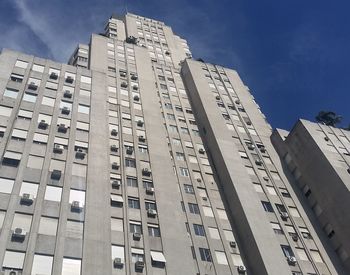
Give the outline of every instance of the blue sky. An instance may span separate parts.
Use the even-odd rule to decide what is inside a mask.
[[[350,50],[350,14],[350,1],[298,0],[291,1],[269,0],[252,1],[242,0],[128,0],[128,11],[163,21],[172,27],[175,33],[187,39],[194,56],[209,62],[236,69],[250,89],[273,127],[289,129],[299,117],[313,120],[319,110],[332,110],[344,117],[342,125],[350,125]],[[88,43],[91,32],[100,32],[112,12],[121,13],[125,11],[124,0],[86,0],[82,1],[66,0],[0,0],[0,48],[9,48],[62,62],[66,62],[78,42]]]

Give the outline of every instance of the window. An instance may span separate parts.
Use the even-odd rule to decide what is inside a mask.
[[[203,211],[205,216],[210,217],[214,217],[214,214],[211,207],[205,206],[203,206]]]
[[[156,210],[156,206],[155,202],[147,201],[145,201],[145,206],[146,210],[153,209],[151,210]]]
[[[154,186],[153,182],[151,181],[143,181],[143,187],[146,188],[153,188]]]
[[[84,223],[80,221],[67,220],[66,230],[66,234],[65,232],[66,237],[70,238],[81,239],[83,238]]]
[[[294,254],[290,246],[282,245],[281,244],[281,248],[286,258],[287,257],[294,257]]]
[[[81,273],[81,260],[77,259],[65,258],[63,258],[62,271],[61,275],[62,274],[67,275],[65,274],[74,275],[80,275]]]
[[[219,263],[217,264],[228,265],[228,263],[225,252],[219,251],[215,251],[216,258],[218,262]]]
[[[25,253],[21,252],[18,252],[7,250],[6,249],[3,263],[3,267],[9,269],[17,269],[22,270],[25,256]]]
[[[111,229],[112,231],[116,231],[123,232],[124,231],[123,226],[123,220],[118,218],[113,218],[112,216],[111,221]]]
[[[23,181],[21,187],[19,195],[21,196],[26,193],[27,194],[31,194],[35,199],[37,195],[38,185],[38,184],[27,182]]]
[[[58,219],[49,217],[45,217],[43,215],[40,219],[40,221],[38,233],[41,234],[45,235],[56,236],[57,231]]]
[[[158,225],[148,224],[148,233],[150,237],[160,237],[160,230]]]
[[[91,77],[83,76],[81,76],[81,82],[87,84],[91,84]]]
[[[182,145],[181,144],[181,141],[178,139],[174,138],[172,139],[173,145],[178,146]]]
[[[200,214],[199,208],[198,204],[190,203],[188,203],[190,213],[195,214]]]
[[[169,132],[177,133],[177,126],[173,125],[170,125],[168,126]]]
[[[195,235],[200,236],[205,236],[205,231],[203,225],[195,224],[193,224]]]
[[[228,220],[227,214],[225,210],[223,209],[217,209],[218,214],[219,218],[224,220]]]
[[[185,177],[189,177],[189,170],[186,168],[181,167],[179,168],[180,170],[180,174]]]
[[[17,74],[13,73],[12,73],[10,77],[11,81],[12,81],[20,83],[23,81],[24,76],[22,75]]]
[[[142,231],[142,227],[140,222],[133,221],[129,223],[130,229],[130,233],[140,233],[141,235]]]
[[[184,184],[184,189],[186,193],[190,194],[194,194],[194,190],[192,185]]]
[[[12,98],[16,99],[18,95],[18,90],[9,88],[6,88],[3,95],[6,97]]]
[[[289,207],[290,214],[294,217],[300,217],[300,215],[296,207]]]
[[[26,141],[27,135],[28,132],[26,130],[14,129],[13,130],[11,138],[13,139],[20,140],[24,141],[25,139]]]
[[[112,260],[114,260],[116,258],[120,258],[122,263],[124,263],[124,247],[122,246],[112,245],[111,248],[111,252]]]
[[[309,261],[309,260],[305,251],[303,248],[296,248],[296,252],[298,256],[299,259],[305,261]]]
[[[53,262],[53,256],[50,256],[35,254],[34,257],[32,269],[31,274],[42,274],[51,275]]]
[[[78,106],[78,112],[81,113],[85,114],[89,114],[90,108],[89,106],[80,104]]]
[[[200,256],[202,261],[212,262],[212,259],[211,254],[209,249],[205,248],[199,248]]]
[[[11,228],[11,230],[14,230],[16,228],[22,228],[24,231],[29,232],[31,227],[32,217],[32,215],[23,214],[17,213],[15,213],[14,216]]]
[[[127,182],[127,186],[134,187],[138,187],[138,183],[136,178],[129,177],[128,176],[126,180]]]
[[[181,133],[185,134],[189,134],[189,132],[188,128],[182,127],[180,129]]]
[[[136,209],[140,209],[140,204],[139,199],[135,198],[128,198],[128,207],[131,208]]]
[[[319,252],[320,251],[314,250],[310,250],[311,256],[314,261],[318,263],[323,263],[323,261],[321,256]]]
[[[271,225],[273,230],[276,234],[283,234],[283,231],[280,225],[280,224],[272,222],[271,221]]]
[[[180,161],[184,161],[185,159],[184,154],[180,152],[176,152],[176,160]]]
[[[61,201],[61,197],[62,189],[61,187],[47,186],[46,185],[45,200],[47,200],[56,202],[60,202]]]
[[[35,64],[33,64],[32,70],[38,72],[43,73],[44,71],[44,69],[45,67],[41,65]]]
[[[51,106],[49,107],[54,107],[55,102],[55,98],[51,98],[49,97],[43,96],[42,101],[42,105]]]
[[[147,150],[147,146],[138,146],[138,148],[139,152],[144,154],[147,153],[148,149]]]
[[[17,60],[15,64],[15,67],[20,67],[18,68],[26,69],[28,66],[28,62],[20,60]]]
[[[126,158],[125,161],[125,166],[128,167],[136,168],[136,163],[134,159],[130,159]]]
[[[261,202],[263,207],[266,212],[274,212],[273,208],[270,202],[262,201]]]
[[[29,155],[27,165],[28,168],[37,169],[42,169],[43,165],[44,159],[43,157],[33,156],[34,155]]]
[[[35,103],[37,98],[37,95],[32,94],[27,92],[25,92],[23,96],[23,99],[21,100],[33,103]]]
[[[0,193],[4,193],[11,194],[12,192],[13,187],[14,183],[14,180],[12,179],[0,178]]]

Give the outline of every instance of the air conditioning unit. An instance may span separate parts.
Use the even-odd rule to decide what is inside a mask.
[[[126,152],[129,156],[130,155],[133,153],[133,148],[129,147],[126,148]]]
[[[327,136],[323,138],[326,140],[324,141],[329,141],[330,140]]]
[[[121,85],[121,87],[126,88],[128,87],[126,86],[128,86],[126,82],[122,82]]]
[[[153,209],[148,209],[147,212],[148,216],[151,217],[155,217],[157,215],[157,211]]]
[[[137,122],[137,126],[142,127],[144,123],[142,120],[138,120]]]
[[[28,193],[23,193],[21,199],[21,203],[30,204],[32,204],[34,199],[34,196]]]
[[[113,189],[119,189],[120,185],[120,181],[115,180],[114,179],[111,183]]]
[[[198,181],[196,182],[200,182],[198,183],[202,182],[202,179],[200,178],[195,179]]]
[[[298,241],[299,238],[297,234],[295,233],[294,233],[290,236],[292,236],[293,241]]]
[[[58,74],[54,73],[56,72],[51,72],[50,76],[50,80],[51,79],[57,80],[58,78]]]
[[[152,187],[147,187],[146,189],[146,193],[151,195],[154,194],[154,188]]]
[[[63,153],[64,148],[65,147],[59,144],[54,144],[53,152],[55,153],[59,153],[59,154]]]
[[[246,123],[248,125],[252,125],[252,122],[249,120],[247,120]]]
[[[65,124],[59,124],[58,127],[58,132],[65,133],[67,132],[67,128]]]
[[[113,136],[117,136],[118,132],[116,129],[112,129],[111,132],[112,137]]]
[[[230,247],[235,248],[236,248],[237,245],[235,241],[230,241],[229,243]]]
[[[124,72],[120,72],[120,76],[122,77],[126,77],[126,73]]]
[[[70,76],[67,76],[65,80],[66,82],[72,84],[74,82],[74,78]]]
[[[287,262],[291,265],[295,265],[297,261],[295,257],[294,256],[291,256],[287,257]]]
[[[133,74],[131,76],[132,81],[133,80],[137,80],[138,79],[137,75]]]
[[[206,151],[202,148],[200,148],[199,151],[200,154],[204,154],[205,152]]]
[[[214,98],[216,98],[216,100],[220,100],[220,96],[218,95]]]
[[[111,151],[114,152],[118,152],[118,147],[115,145],[111,145],[110,148]]]
[[[139,259],[139,260],[135,262],[135,268],[137,271],[141,271],[142,272],[144,268],[144,264],[145,265],[143,260]]]
[[[236,105],[237,104],[240,104],[241,103],[239,99],[235,100]]]
[[[113,162],[112,165],[112,169],[117,170],[119,169],[119,164],[117,162]]]
[[[138,86],[136,85],[134,85],[133,88],[133,90],[138,90]]]
[[[32,90],[36,90],[38,87],[38,85],[36,83],[32,82],[31,81],[28,85],[28,88]]]
[[[51,174],[51,179],[55,180],[59,180],[61,177],[61,171],[59,170],[53,170]]]
[[[78,149],[76,152],[76,158],[83,159],[84,159],[84,158],[86,154],[87,153],[82,150],[83,149]]]
[[[47,129],[48,125],[48,124],[45,120],[41,120],[39,123],[39,128],[42,129]]]
[[[150,176],[151,174],[151,170],[147,168],[143,168],[142,170],[142,174],[146,176]]]
[[[113,263],[114,267],[117,268],[122,268],[124,264],[123,263],[122,259],[120,258],[114,258]]]
[[[80,212],[81,208],[82,208],[79,201],[72,201],[71,206],[71,210],[73,211]]]
[[[139,241],[141,238],[141,233],[135,232],[133,234],[133,240],[135,240]]]
[[[72,93],[68,90],[67,89],[64,93],[64,97],[67,98],[72,98]]]
[[[262,146],[259,148],[262,153],[265,153],[266,151],[266,150],[265,146]]]
[[[246,272],[246,267],[243,265],[241,265],[237,267],[237,270],[239,274],[245,274]]]
[[[255,162],[257,166],[258,164],[260,167],[263,163],[260,159],[256,159]]]
[[[63,106],[61,113],[62,111],[62,114],[68,115],[70,113],[70,109],[69,108],[65,106],[64,108]]]
[[[137,95],[135,95],[133,99],[135,100],[133,101],[139,101],[139,96]]]
[[[139,136],[139,138],[138,138],[140,142],[145,142],[145,140],[146,140],[144,136]]]
[[[15,228],[12,234],[12,238],[18,239],[21,240],[25,239],[26,235],[26,231],[24,229],[17,227],[19,228]]]
[[[255,148],[256,147],[252,144],[248,144],[247,146],[249,150],[254,150]]]
[[[286,219],[289,218],[289,214],[286,212],[281,212],[281,214],[280,214],[282,219]]]

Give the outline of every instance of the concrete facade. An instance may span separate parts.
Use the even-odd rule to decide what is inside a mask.
[[[302,196],[312,209],[325,234],[330,241],[335,251],[342,261],[348,272],[350,272],[350,241],[348,235],[350,224],[350,217],[347,211],[350,201],[349,197],[350,175],[350,135],[349,131],[303,120],[299,120],[293,128],[290,133],[280,130],[275,130],[272,139],[276,148],[286,167],[294,181],[295,187],[299,188]]]
[[[130,14],[121,17],[111,16],[102,34],[92,34],[89,45],[79,44],[67,65],[4,49],[0,56],[0,151],[1,155],[0,178],[0,261],[4,274],[51,274],[55,275],[138,274],[166,275],[279,274],[344,274],[339,259],[327,240],[323,240],[290,184],[281,162],[270,140],[272,129],[235,71],[193,60],[186,41],[173,33],[172,29],[161,22]]]

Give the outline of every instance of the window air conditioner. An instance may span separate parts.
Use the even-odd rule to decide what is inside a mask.
[[[117,136],[118,133],[116,129],[112,129],[111,132],[112,137],[113,136]]]
[[[133,234],[133,240],[139,241],[141,238],[141,233],[135,232]]]
[[[157,211],[153,209],[148,209],[147,212],[148,216],[151,217],[155,217],[157,215]]]
[[[112,169],[117,170],[119,169],[119,164],[117,162],[113,162],[112,165]]]
[[[111,184],[113,189],[119,189],[120,185],[120,181],[114,180],[113,180]]]
[[[114,267],[117,268],[121,268],[123,267],[123,263],[121,258],[114,258],[113,263]]]
[[[72,98],[72,93],[68,90],[67,89],[64,93],[64,97],[67,98]]]
[[[230,247],[235,248],[236,248],[236,242],[234,241],[230,241],[229,243]]]
[[[280,214],[282,219],[286,219],[289,218],[289,214],[286,212],[281,212],[281,214]]]
[[[65,124],[59,124],[58,127],[58,132],[65,133],[67,132],[67,128]]]
[[[297,261],[295,257],[293,256],[289,256],[288,255],[287,260],[290,265],[295,265]]]
[[[144,123],[142,120],[138,120],[137,122],[137,126],[142,127]]]
[[[135,262],[135,269],[138,271],[142,271],[144,267],[144,261],[140,259],[139,260]]]
[[[12,236],[13,238],[22,240],[24,239],[26,235],[26,231],[23,229],[18,227],[16,228],[15,228],[12,234]]]
[[[58,153],[61,154],[63,152],[64,148],[63,146],[59,144],[55,144],[53,150],[54,153]]]
[[[38,87],[38,85],[33,82],[30,82],[28,86],[28,88],[32,90],[36,90]]]
[[[139,136],[139,141],[141,142],[145,142],[145,137],[143,136]]]
[[[111,144],[110,149],[112,152],[117,152],[118,151],[118,147],[116,145],[112,145]]]
[[[72,201],[71,206],[71,210],[73,211],[80,212],[80,211],[82,207],[80,206],[80,202],[78,201]]]
[[[142,170],[142,174],[146,176],[150,176],[151,174],[151,170],[147,168],[143,168]]]
[[[70,76],[67,76],[65,80],[66,82],[72,84],[74,82],[74,78]]]
[[[146,189],[146,193],[149,194],[154,194],[154,188],[152,187],[147,187]]]
[[[51,179],[55,180],[59,180],[61,177],[61,171],[59,170],[53,170],[51,174]]]
[[[39,123],[39,128],[42,129],[47,129],[48,125],[48,124],[45,120],[41,120]]]
[[[28,193],[23,193],[21,199],[21,203],[32,204],[34,199],[34,196]]]
[[[65,106],[65,107],[62,108],[62,114],[64,114],[68,115],[70,113],[70,109],[69,108]]]
[[[237,269],[238,273],[243,274],[247,273],[246,272],[246,267],[242,265],[240,266],[238,266]]]
[[[136,101],[139,101],[139,96],[137,95],[135,95],[133,99]]]
[[[199,151],[200,154],[204,154],[205,152],[206,151],[202,148],[200,148]]]

